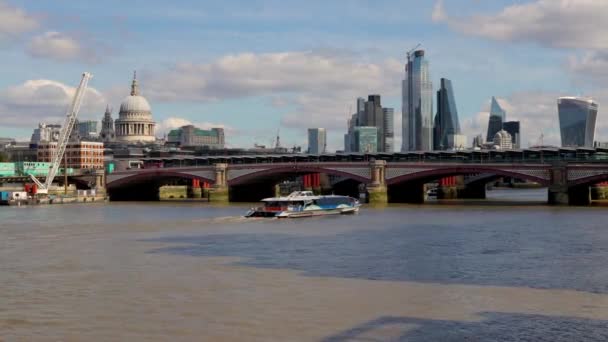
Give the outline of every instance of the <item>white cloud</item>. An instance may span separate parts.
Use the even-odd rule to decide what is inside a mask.
[[[382,65],[367,63],[359,63],[342,56],[335,56],[310,52],[285,52],[260,54],[246,53],[225,56],[214,62],[207,64],[182,63],[167,71],[153,76],[147,83],[148,95],[157,99],[167,101],[187,100],[194,101],[209,101],[263,95],[274,95],[278,93],[324,93],[333,94],[358,89],[365,91],[382,88],[388,77],[393,77],[394,65],[389,62]]]
[[[588,52],[581,56],[571,56],[568,61],[567,65],[573,79],[577,83],[584,85],[590,81],[592,84],[604,87],[608,87],[608,51],[594,51],[592,52]]]
[[[608,48],[608,37],[605,33],[608,29],[608,1],[602,0],[537,0],[521,4],[509,5],[497,14],[478,14],[466,17],[450,17],[444,10],[442,1],[438,0],[432,14],[432,19],[437,22],[444,22],[453,29],[469,35],[478,36],[500,41],[532,42],[543,46],[561,48],[578,48],[601,49]]]
[[[55,123],[62,123],[67,109],[75,92],[75,88],[56,81],[40,79],[27,81],[22,84],[0,89],[0,117],[4,127],[34,127],[38,122]],[[84,100],[79,116],[83,118],[98,119],[103,113],[106,102],[104,96],[94,88],[88,88]]]
[[[94,50],[83,45],[76,39],[68,35],[59,32],[49,31],[32,38],[27,47],[27,52],[31,57],[51,59],[64,62],[69,61],[80,60],[88,62],[96,62],[97,58]]]
[[[31,31],[37,28],[39,25],[38,21],[33,17],[21,9],[9,6],[6,2],[0,0],[0,38],[7,37],[13,37],[22,33]]]
[[[433,8],[432,15],[432,21],[435,22],[439,22],[443,21],[447,19],[447,15],[445,11],[443,0],[438,0],[435,4]]]
[[[343,53],[320,52],[292,52],[259,54],[247,53],[226,56],[208,64],[179,64],[170,70],[153,75],[144,81],[146,85],[146,96],[159,101],[185,101],[208,102],[257,96],[267,97],[269,105],[283,110],[281,121],[282,126],[302,130],[311,126],[329,128],[333,134],[340,135],[346,130],[346,121],[350,114],[357,97],[370,94],[395,95],[400,91],[399,80],[402,76],[401,65],[397,60],[388,60],[382,63],[368,63],[355,60]]]

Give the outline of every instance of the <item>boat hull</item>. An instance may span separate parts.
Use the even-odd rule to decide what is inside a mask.
[[[353,207],[351,208],[327,209],[316,210],[294,211],[285,211],[281,212],[276,215],[277,218],[299,218],[320,216],[335,215],[340,215],[353,214],[359,211],[359,207]]]

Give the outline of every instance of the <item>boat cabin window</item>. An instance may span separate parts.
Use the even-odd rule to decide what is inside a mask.
[[[352,199],[348,197],[323,197],[325,198],[320,198],[315,200],[315,203],[320,206],[335,206],[343,204],[350,205],[353,203]]]

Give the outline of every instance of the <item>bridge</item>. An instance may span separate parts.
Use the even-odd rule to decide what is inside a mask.
[[[218,201],[254,201],[274,195],[274,188],[277,183],[290,177],[322,174],[335,176],[340,182],[349,194],[364,185],[371,203],[394,202],[421,203],[425,197],[424,184],[447,177],[463,175],[481,175],[459,190],[464,198],[485,198],[485,182],[498,177],[509,177],[534,182],[548,188],[548,202],[552,204],[567,204],[584,205],[590,202],[589,187],[598,183],[608,181],[608,149],[590,149],[546,148],[506,151],[420,152],[402,153],[307,155],[300,154],[237,156],[219,156],[142,158],[144,169],[119,170],[106,176],[106,187],[111,197],[147,191],[172,179],[192,180],[199,184],[210,184],[210,199]]]

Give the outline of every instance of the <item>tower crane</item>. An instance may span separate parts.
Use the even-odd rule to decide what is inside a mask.
[[[411,54],[419,47],[422,45],[419,42],[417,45],[406,53],[408,62],[410,59]]]
[[[48,194],[48,191],[59,169],[61,161],[62,160],[72,131],[88,85],[89,80],[93,77],[91,73],[84,72],[79,85],[75,93],[66,115],[64,123],[60,132],[57,147],[54,152],[50,170],[47,176],[44,184],[38,180],[34,175],[29,175],[32,180],[39,188],[38,192],[42,194]]]

